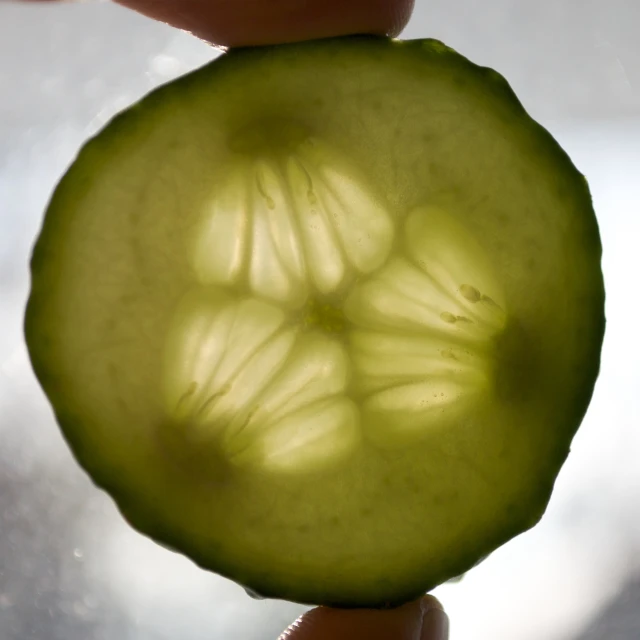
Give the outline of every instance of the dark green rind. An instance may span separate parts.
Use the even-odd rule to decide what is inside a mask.
[[[244,65],[248,58],[269,55],[271,51],[285,47],[303,51],[321,46],[343,54],[351,47],[370,47],[373,55],[382,55],[388,46],[403,48],[427,62],[438,59],[454,72],[458,70],[482,79],[487,90],[500,96],[506,110],[519,115],[521,127],[529,127],[547,153],[552,153],[565,180],[560,186],[582,200],[584,213],[592,222],[589,236],[584,241],[590,243],[595,262],[601,255],[600,238],[587,183],[551,135],[529,117],[504,78],[493,70],[477,66],[440,42],[433,40],[400,42],[365,36],[233,51],[177,81],[155,90],[140,103],[114,118],[105,130],[88,142],[58,186],[50,203],[40,236],[34,248],[31,264],[32,288],[25,315],[25,333],[34,372],[55,408],[57,420],[67,441],[78,461],[96,484],[112,496],[124,516],[134,528],[165,546],[182,551],[201,567],[232,579],[262,596],[337,607],[392,607],[403,603],[470,569],[479,560],[512,538],[534,526],[544,514],[557,475],[569,452],[571,442],[583,418],[591,398],[600,363],[600,348],[605,331],[603,279],[593,283],[591,308],[602,310],[595,322],[594,334],[589,336],[593,351],[586,361],[590,364],[576,374],[580,376],[579,390],[566,421],[567,431],[558,435],[554,459],[549,459],[526,509],[516,515],[492,538],[478,541],[474,549],[460,550],[460,555],[451,561],[447,571],[431,575],[428,579],[407,580],[399,579],[384,592],[368,594],[366,584],[358,593],[344,594],[338,601],[310,584],[304,588],[288,582],[286,576],[265,575],[255,568],[233,565],[222,555],[198,553],[189,540],[170,530],[143,505],[133,503],[116,475],[91,451],[82,447],[82,427],[58,399],[55,370],[39,355],[47,352],[47,320],[44,316],[47,292],[56,286],[57,274],[50,269],[55,262],[55,238],[70,219],[74,207],[65,206],[91,187],[91,176],[99,173],[100,164],[106,150],[129,132],[139,135],[152,126],[154,111],[171,97],[176,89],[184,91],[199,85],[214,86],[217,74],[232,73],[235,65]]]

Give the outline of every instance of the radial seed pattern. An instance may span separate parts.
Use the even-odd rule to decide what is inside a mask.
[[[319,332],[303,332],[287,323],[285,313],[274,305],[254,298],[238,299],[216,290],[198,290],[187,295],[176,314],[167,343],[166,354],[165,396],[167,410],[176,428],[186,430],[191,441],[205,446],[218,445],[233,463],[243,466],[283,471],[290,469],[312,468],[339,460],[355,446],[359,435],[357,407],[345,394],[349,373],[349,361],[344,349],[338,342]]]
[[[351,354],[357,390],[362,398],[362,421],[366,434],[383,446],[405,445],[408,438],[422,437],[431,428],[454,424],[468,414],[477,394],[487,389],[492,379],[494,337],[502,331],[506,320],[499,288],[482,250],[462,227],[437,208],[419,210],[407,219],[404,238],[405,257],[395,257],[379,273],[357,285],[346,302],[345,314],[355,327],[351,335]]]
[[[199,287],[186,296],[174,319],[167,345],[165,387],[166,407],[176,428],[185,430],[190,440],[220,448],[233,464],[276,471],[307,470],[330,465],[354,451],[361,436],[382,447],[401,446],[442,426],[453,427],[468,415],[479,394],[491,387],[493,374],[495,339],[506,323],[504,300],[485,251],[452,215],[436,207],[421,207],[403,220],[400,241],[394,248],[394,226],[391,216],[341,158],[316,140],[306,137],[280,154],[259,153],[222,183],[190,239],[190,258]],[[265,147],[265,136],[241,141]]]
[[[188,244],[192,267],[200,283],[233,286],[245,284],[252,293],[289,306],[301,306],[311,293],[329,294],[343,288],[357,276],[369,273],[381,266],[387,258],[393,242],[394,228],[391,217],[379,197],[374,197],[372,188],[347,165],[342,157],[310,137],[300,143],[295,150],[285,156],[273,155],[250,160],[242,158],[220,183],[194,229]]]

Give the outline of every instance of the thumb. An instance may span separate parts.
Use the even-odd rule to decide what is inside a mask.
[[[305,613],[297,620],[281,635],[279,640],[447,640],[449,636],[449,623],[448,618],[441,605],[433,596],[427,595],[419,600],[391,610],[341,609],[333,609],[325,607],[319,607]]]

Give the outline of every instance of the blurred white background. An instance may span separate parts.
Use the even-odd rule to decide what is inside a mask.
[[[51,191],[81,144],[116,112],[152,88],[211,59],[218,53],[199,40],[105,2],[38,6],[1,2],[0,7],[0,640],[272,640],[303,608],[288,603],[250,600],[236,585],[203,571],[134,533],[120,518],[109,498],[94,488],[69,454],[28,364],[21,327],[28,286],[28,257]],[[640,186],[640,1],[624,0],[418,0],[414,17],[403,37],[437,37],[479,63],[496,68],[506,76],[530,113],[554,133],[590,182],[603,236],[608,325],[601,374],[592,404],[542,523],[499,550],[458,584],[447,584],[436,591],[452,618],[452,640],[639,640],[640,632]]]

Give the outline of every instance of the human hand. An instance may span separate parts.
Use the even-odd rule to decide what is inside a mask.
[[[188,31],[201,38],[217,45],[230,47],[272,44],[359,33],[395,36],[407,25],[415,0],[165,0],[114,0],[119,3],[150,17]],[[32,3],[56,1],[52,0],[25,0]]]
[[[197,36],[218,45],[233,46],[271,44],[358,33],[397,35],[407,23],[413,7],[413,0],[283,0],[116,0],[122,4],[153,18],[191,32]],[[432,596],[425,597],[392,610],[342,610],[318,607],[304,614],[283,633],[280,640],[446,640],[448,636],[448,619],[439,602]]]
[[[148,16],[188,31],[217,45],[238,46],[272,44],[359,33],[368,33],[395,36],[407,25],[415,0],[175,0],[116,0],[120,3]]]
[[[428,595],[416,601],[391,610],[342,610],[320,607],[313,609],[302,616],[283,633],[278,640],[448,640],[449,621],[440,604],[433,596]]]

